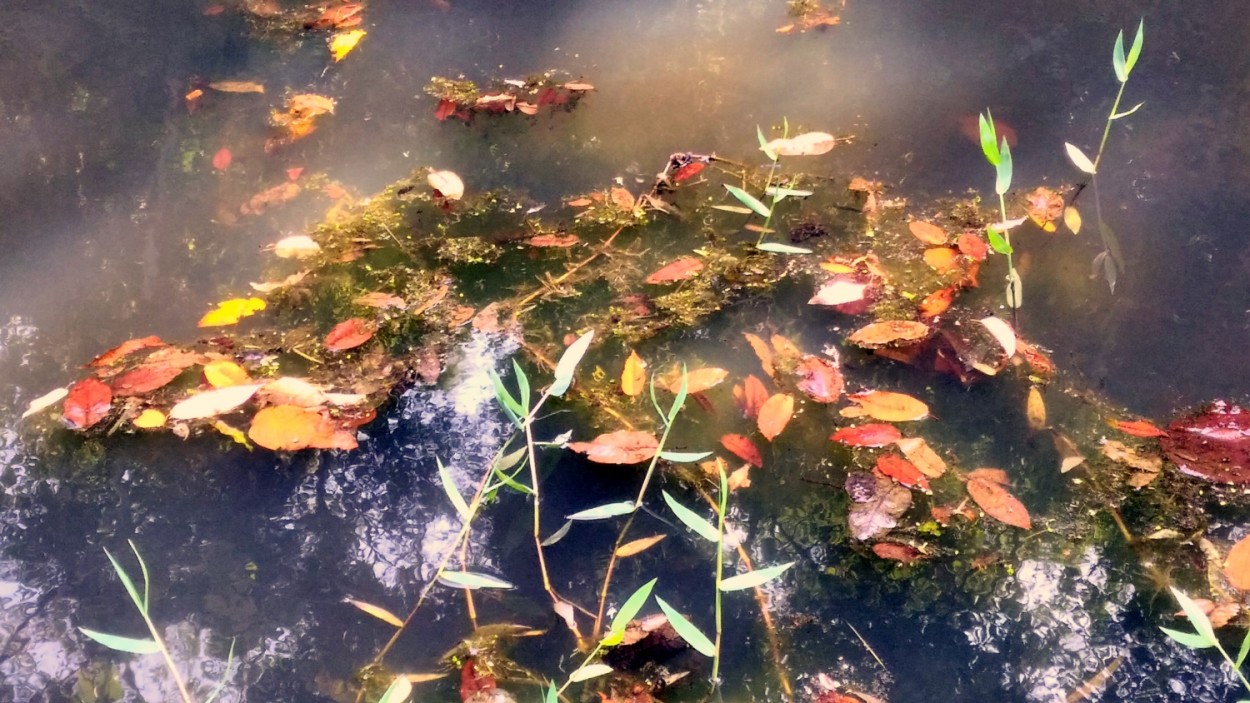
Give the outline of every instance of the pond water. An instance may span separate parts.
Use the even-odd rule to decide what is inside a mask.
[[[1247,89],[1250,37],[1240,3],[1113,2],[847,2],[839,26],[782,36],[787,4],[778,0],[495,2],[368,0],[360,46],[338,64],[327,59],[324,33],[292,32],[254,19],[259,3],[13,2],[0,29],[0,346],[0,701],[85,701],[83,680],[113,663],[126,701],[178,699],[160,656],[113,655],[79,634],[79,627],[140,637],[143,627],[102,551],[126,556],[133,538],[152,572],[153,616],[202,701],[225,669],[231,637],[237,654],[220,701],[355,701],[351,682],[394,631],[342,602],[350,597],[407,613],[461,528],[434,466],[440,457],[467,495],[512,430],[497,406],[488,371],[523,358],[537,387],[550,378],[511,336],[476,330],[460,336],[436,385],[399,386],[350,452],[244,450],[221,438],[121,433],[86,443],[18,418],[31,400],[80,376],[83,363],[127,338],[200,339],[195,323],[212,302],[245,294],[273,265],[261,247],[321,223],[329,204],[296,202],[250,218],[238,206],[295,170],[327,175],[362,198],[426,166],[456,171],[473,192],[510,187],[553,212],[569,197],[618,184],[638,193],[675,152],[713,153],[761,167],[755,126],[779,135],[782,123],[853,138],[800,167],[827,176],[878,180],[921,213],[973,190],[992,204],[994,175],[975,142],[976,115],[987,107],[1012,131],[1017,203],[1034,186],[1061,187],[1081,179],[1063,152],[1064,141],[1094,152],[1117,86],[1109,58],[1116,31],[1146,19],[1146,44],[1123,105],[1146,104],[1113,127],[1098,177],[1103,213],[1119,235],[1125,266],[1112,292],[1089,263],[1100,250],[1096,233],[1024,231],[1012,240],[1027,289],[1016,323],[1029,340],[1052,350],[1068,388],[1085,389],[1127,416],[1166,419],[1212,399],[1247,400],[1250,329]],[[1081,485],[1055,471],[1053,450],[1026,429],[1019,385],[975,384],[848,357],[847,388],[882,387],[923,397],[934,411],[925,438],[954,449],[968,467],[1003,466],[1034,515],[1037,539],[986,527],[982,551],[906,567],[865,558],[846,538],[845,458],[826,439],[837,415],[810,406],[767,452],[751,489],[734,494],[729,517],[756,565],[797,562],[769,591],[768,609],[793,696],[779,682],[759,608],[749,595],[727,595],[721,694],[725,700],[814,700],[824,680],[889,701],[1060,700],[1115,660],[1121,664],[1090,701],[1234,701],[1240,688],[1213,654],[1182,649],[1158,632],[1175,609],[1158,573],[1199,589],[1205,577],[1198,559],[1150,564],[1121,540],[1107,513],[1087,508]],[[517,589],[475,597],[478,623],[510,622],[548,631],[509,652],[537,675],[562,681],[582,661],[543,589],[534,558],[530,501],[510,493],[485,509],[471,533],[472,569],[506,576]],[[787,283],[638,347],[648,360],[727,368],[735,381],[760,369],[741,332],[780,331],[818,353],[861,323],[805,304],[812,290]],[[704,625],[712,619],[712,551],[674,520],[654,491],[633,535],[671,533],[661,547],[620,565],[610,603],[657,575],[656,592]],[[519,78],[553,68],[595,85],[572,111],[437,121],[430,77]],[[591,465],[566,451],[544,451],[544,535],[572,511],[635,497],[640,469]],[[472,630],[461,591],[438,587],[385,661],[392,672],[428,672]],[[580,525],[547,551],[556,591],[591,607],[620,521]],[[269,113],[291,92],[331,95],[338,106],[307,138],[267,151]],[[458,290],[474,306],[533,285],[532,257],[516,255],[469,271]],[[726,387],[703,408],[691,401],[674,435],[681,451],[712,449],[736,415]],[[665,700],[703,700],[710,664],[687,650],[666,663],[690,676],[659,696]],[[544,439],[570,429],[582,440],[608,429],[587,413],[558,412],[535,425]],[[639,243],[630,254],[674,258],[700,244],[676,226],[672,238]],[[1246,511],[1234,503],[1211,518],[1207,532],[1227,542],[1245,535]],[[212,92],[188,102],[189,91],[219,80],[263,82],[265,94]],[[580,373],[618,373],[624,344],[594,353]],[[456,675],[418,688],[419,700],[456,700]],[[575,317],[553,312],[543,342],[577,331]],[[977,305],[1002,313],[997,282],[978,293]],[[542,697],[535,685],[500,682],[522,701]],[[699,496],[670,476],[663,486],[694,506]],[[974,570],[965,562],[992,552],[998,561]],[[210,162],[223,146],[233,158],[223,171]]]

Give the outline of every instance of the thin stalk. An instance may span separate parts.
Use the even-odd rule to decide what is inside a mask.
[[[545,391],[523,423],[528,456],[531,472],[533,499],[533,536],[543,581],[544,588],[555,604],[561,601],[552,587],[547,568],[540,530],[540,491],[538,469],[536,458],[535,447],[532,431],[532,422],[543,405],[550,396]]]
[[[721,585],[723,579],[724,565],[724,529],[727,500],[726,492],[722,490],[719,497],[719,504],[717,512],[718,522],[717,526],[718,536],[715,587],[715,621],[716,633],[714,659],[711,676],[714,688],[719,686],[719,672],[723,626],[723,611]]]
[[[584,667],[597,656],[602,649],[602,641],[596,645],[596,646],[584,659],[581,665],[579,665],[578,670]],[[556,695],[561,695],[573,681],[569,678],[558,690]]]
[[[466,609],[474,631],[478,631],[478,624],[473,592],[471,588],[465,588],[464,593],[466,601]],[[467,553],[470,540],[467,538],[461,542],[460,559],[461,567],[462,571],[468,571],[468,564]]]
[[[146,609],[142,608],[140,613],[158,647],[167,668],[173,677],[184,703],[195,703],[188,690],[185,683],[174,662],[170,653]]]
[[[1010,229],[1004,229],[1002,233],[1004,240],[1007,245],[1008,253],[1006,254],[1009,273],[1015,273],[1010,241]],[[999,194],[1000,212],[1001,222],[1006,222],[1007,218],[1005,203],[1005,198],[1003,194]],[[1018,328],[1017,312],[1018,308],[1016,304],[1017,302],[1013,296],[1011,309],[1013,326]]]
[[[1120,86],[1107,120],[1096,157],[1093,163],[1095,172],[1097,172],[1097,168],[1105,147],[1113,121],[1112,116],[1116,114],[1127,82],[1120,82]]]
[[[775,199],[769,207],[769,214],[766,218],[763,225],[756,244],[757,248],[761,244],[767,235],[772,216],[775,210],[777,203]],[[767,196],[767,189],[771,187],[774,176],[779,164],[779,155],[773,158],[768,177],[765,186],[763,195]]]
[[[1227,663],[1228,663],[1242,683],[1244,688],[1248,691],[1250,691],[1250,682],[1236,665],[1234,660],[1230,656],[1223,646],[1217,642],[1216,647]]]

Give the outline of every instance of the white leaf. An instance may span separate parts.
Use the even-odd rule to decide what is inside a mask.
[[[26,410],[22,415],[20,419],[24,419],[45,409],[53,405],[64,398],[68,395],[68,388],[62,387],[53,390],[31,401]]]
[[[214,417],[231,411],[245,403],[261,388],[263,384],[245,384],[202,392],[178,402],[170,411],[168,417],[173,420],[187,420]]]
[[[980,321],[995,339],[1001,345],[1009,359],[1015,355],[1017,350],[1017,338],[1010,324],[998,317],[991,316],[981,319]]]
[[[1092,161],[1077,147],[1070,143],[1065,143],[1065,147],[1068,156],[1075,166],[1080,170],[1089,174],[1095,174],[1096,170]]]

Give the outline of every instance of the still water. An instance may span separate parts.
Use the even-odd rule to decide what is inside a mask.
[[[973,189],[992,198],[993,176],[966,127],[986,106],[1015,132],[1016,183],[1059,186],[1079,177],[1062,152],[1066,140],[1094,150],[1116,86],[1109,59],[1115,33],[1146,17],[1146,46],[1127,90],[1126,105],[1146,104],[1114,128],[1099,177],[1104,210],[1119,234],[1127,264],[1113,294],[1090,272],[1095,236],[1034,233],[1015,242],[1029,289],[1020,322],[1066,371],[1126,409],[1160,420],[1214,397],[1246,400],[1250,369],[1239,357],[1250,342],[1250,266],[1246,89],[1250,37],[1240,3],[1072,2],[848,3],[838,27],[787,37],[773,31],[786,21],[783,2],[369,2],[361,47],[337,65],[327,61],[323,36],[261,32],[237,6],[192,2],[8,2],[0,32],[0,401],[5,422],[0,449],[0,700],[71,701],[81,673],[110,656],[78,634],[77,626],[138,636],[142,629],[100,548],[120,553],[136,539],[153,571],[154,615],[192,680],[210,682],[222,674],[231,637],[239,658],[221,698],[228,701],[331,701],[387,638],[384,627],[341,603],[352,597],[406,612],[460,525],[433,472],[438,455],[470,489],[469,469],[490,459],[507,433],[485,372],[518,351],[515,344],[477,332],[453,355],[437,387],[399,391],[356,452],[285,456],[229,449],[211,441],[119,437],[92,463],[60,461],[16,420],[28,401],[65,381],[98,352],[138,335],[190,340],[205,306],[263,279],[262,245],[317,224],[325,212],[290,207],[258,219],[239,218],[237,205],[293,168],[324,171],[364,196],[426,164],[455,170],[475,189],[510,186],[548,204],[611,182],[648,182],[674,151],[754,157],[755,125],[793,124],[854,137],[820,162],[828,174],[869,176],[919,204]],[[797,477],[825,460],[816,441],[779,450],[790,477],[742,501],[733,519],[754,533],[753,556],[768,563],[797,559],[795,588],[778,587],[771,604],[801,700],[819,673],[891,701],[1058,700],[1118,656],[1125,660],[1100,700],[1235,701],[1232,678],[1209,657],[1180,650],[1154,627],[1170,608],[1115,541],[1080,545],[1061,559],[1028,558],[942,599],[876,568],[843,573],[827,535],[786,533],[775,519],[813,489]],[[432,76],[519,77],[553,67],[583,77],[597,88],[574,112],[474,124],[436,121],[424,87]],[[478,618],[559,630],[533,573],[527,504],[517,497],[490,509],[474,533],[475,566],[526,584],[503,597],[480,599]],[[743,305],[680,339],[682,353],[744,372],[754,363],[735,330],[775,323],[817,342],[830,337],[828,321],[782,290],[775,299]],[[750,598],[729,605],[724,698],[780,701]],[[396,669],[430,672],[467,631],[460,594],[440,588],[418,627],[390,656]],[[565,459],[552,471],[547,508],[553,516],[632,495],[635,479]],[[337,113],[310,138],[265,154],[266,118],[287,90],[334,96]],[[971,440],[996,411],[959,387],[899,375],[891,382],[933,392],[950,441]],[[707,578],[706,555],[688,542],[621,574],[619,599],[661,567],[671,595]],[[570,592],[593,588],[608,535],[591,528],[552,548]],[[127,700],[173,700],[176,693],[158,657],[117,657]],[[568,641],[521,644],[516,658],[547,675],[573,670]],[[261,81],[266,94],[210,94],[189,111],[185,93],[216,79]],[[977,456],[1006,466],[1031,451],[1028,441],[1005,439]],[[422,688],[419,698],[455,700],[454,684]],[[234,155],[224,174],[209,163],[222,146]],[[709,600],[692,593],[683,606],[705,616]],[[707,665],[692,656],[678,663],[704,679]],[[702,691],[677,689],[663,697],[696,700]],[[518,699],[535,699],[539,690],[520,686]]]

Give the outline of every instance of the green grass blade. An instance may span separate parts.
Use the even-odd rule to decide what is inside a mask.
[[[1213,647],[1214,643],[1208,641],[1200,635],[1195,633],[1187,633],[1163,627],[1159,628],[1170,638],[1184,646],[1193,649],[1200,649]]]
[[[635,618],[649,598],[658,579],[653,578],[635,591],[625,602],[616,613],[609,628],[609,633],[623,633],[629,622]]]
[[[999,152],[1001,161],[996,165],[996,184],[995,189],[997,194],[1002,195],[1007,193],[1010,188],[1013,174],[1013,168],[1010,148],[1004,136],[1001,141]]]
[[[136,607],[143,615],[147,615],[146,598],[141,598],[133,582],[126,571],[106,548],[105,553],[122,583]]]
[[[740,188],[726,183],[724,187],[736,198],[744,205],[760,216],[766,218],[770,216],[771,211],[767,206],[753,196]]]
[[[770,160],[775,162],[779,156],[768,145],[768,141],[765,137],[759,125],[757,125],[757,136],[760,146],[760,148]]]
[[[1125,62],[1125,74],[1126,80],[1139,58],[1143,47],[1144,17],[1139,22],[1135,37]]]
[[[401,674],[395,678],[377,703],[403,703],[411,697],[412,691],[412,685],[409,681],[406,676]]]
[[[525,373],[514,358],[512,362],[518,385],[519,401],[522,410],[519,414],[523,416],[528,416],[530,407],[530,398],[531,394],[529,380]]]
[[[150,581],[148,569],[144,560],[133,540],[128,540],[128,544],[132,550],[140,566],[144,585],[143,612],[148,613],[150,605]]]
[[[1213,645],[1217,642],[1213,627],[1208,617],[1190,597],[1175,587],[1171,587],[1171,591],[1194,628],[1198,635],[1202,636],[1206,641]]]
[[[544,697],[544,703],[558,703],[559,697],[559,692],[557,687],[554,682],[548,687],[548,688]]]
[[[220,694],[224,689],[228,682],[230,671],[233,661],[234,651],[236,643],[236,639],[232,638],[225,669],[221,679],[209,697],[202,703],[212,703]]]
[[[756,570],[734,576],[722,581],[719,590],[727,592],[755,587],[766,583],[775,579],[793,566],[795,561]]]
[[[713,455],[712,451],[697,452],[675,452],[665,451],[660,453],[660,458],[674,463],[692,463],[701,461]]]
[[[464,571],[444,571],[438,576],[439,581],[446,585],[458,588],[473,589],[511,589],[515,587],[512,583],[491,575]]]
[[[1129,77],[1126,68],[1126,61],[1124,47],[1123,31],[1121,30],[1117,35],[1113,52],[1113,67],[1117,78],[1121,83],[1125,83]]]
[[[555,380],[547,392],[554,397],[561,397],[571,385],[578,365],[589,348],[594,336],[594,330],[585,333],[566,349],[558,363],[555,372]]]
[[[509,418],[518,428],[522,426],[520,418],[524,416],[521,405],[508,391],[499,375],[492,369],[488,369],[488,373],[492,381],[495,394],[498,403],[509,417]]]
[[[980,143],[984,154],[990,164],[997,167],[1001,159],[998,147],[998,140],[990,111],[988,110],[983,114],[979,115],[979,131]]]
[[[721,540],[718,530],[708,521],[677,501],[666,491],[662,491],[664,500],[681,522],[705,539],[716,544]]]
[[[454,478],[442,462],[440,458],[436,457],[436,463],[439,476],[441,482],[444,490],[453,506],[463,519],[469,520],[471,516],[471,512],[468,505],[455,484]]]
[[[666,425],[671,425],[679,414],[686,401],[688,393],[688,376],[686,367],[683,363],[681,382],[678,391],[668,412],[664,417]]]
[[[79,627],[79,631],[91,639],[104,646],[117,651],[136,654],[152,654],[160,652],[160,645],[153,639],[141,639],[118,636]]]
[[[611,673],[614,669],[610,666],[600,663],[583,665],[569,675],[569,681],[575,683],[597,678]]]
[[[1134,113],[1144,105],[1144,101],[1139,103],[1127,110],[1112,114],[1109,119],[1114,120],[1124,118]]]
[[[1240,669],[1250,651],[1250,630],[1248,630],[1242,641],[1239,652],[1234,665],[1235,669]]]
[[[653,373],[650,378],[649,387],[651,401],[661,421],[665,420],[667,416],[665,412],[661,407],[658,401],[655,390],[655,374]]]
[[[697,628],[694,624],[661,598],[657,596],[656,601],[674,629],[691,647],[701,654],[710,658],[715,656],[716,648],[712,641]]]

